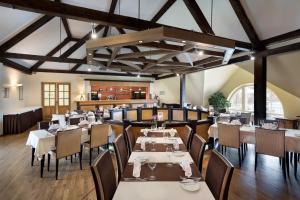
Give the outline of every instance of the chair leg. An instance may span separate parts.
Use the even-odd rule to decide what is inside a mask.
[[[226,156],[226,152],[227,148],[228,147],[224,146],[225,154]]]
[[[89,164],[91,167],[92,157],[92,148],[90,148],[90,157]]]
[[[48,158],[47,167],[47,171],[51,170],[50,169],[50,162],[51,156],[52,155],[48,154]]]
[[[255,152],[255,172],[257,168],[257,162],[258,154],[259,153]]]
[[[282,164],[282,158],[279,158],[279,162],[281,166]]]
[[[289,152],[286,152],[286,157],[285,155],[286,159],[285,157],[286,161],[286,168],[288,176],[289,176]]]
[[[82,144],[81,147],[79,154],[80,170],[82,170]]]
[[[41,164],[40,175],[41,179],[43,176],[43,172],[45,159],[45,155],[43,155],[42,157]]]
[[[242,160],[244,160],[244,152],[243,143],[240,148],[242,152]]]
[[[286,160],[284,156],[282,159],[282,168],[284,179],[286,179]]]
[[[34,162],[35,155],[34,157],[35,152],[35,148],[32,148],[32,153],[31,162],[31,166],[33,166]]]
[[[220,145],[221,149],[221,154],[223,154],[223,145]]]
[[[293,152],[290,152],[290,162],[292,165],[293,157]]]
[[[294,153],[294,175],[296,179],[297,177],[297,164],[298,166],[297,159],[297,153]]]
[[[240,148],[238,148],[238,152],[239,162],[239,166],[241,169],[241,161]]]
[[[98,146],[97,151],[98,149],[98,155],[100,153],[99,148]]]
[[[56,181],[58,178],[58,169],[59,163],[59,159],[56,159]]]
[[[73,160],[73,158],[72,160],[73,155],[71,155],[71,164]]]

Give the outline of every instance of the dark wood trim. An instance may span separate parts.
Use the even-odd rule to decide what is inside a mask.
[[[265,49],[265,46],[261,43],[259,38],[246,13],[240,1],[241,0],[229,0],[230,3],[238,18],[246,33],[251,42],[254,46],[254,49],[263,50]]]
[[[193,63],[194,68],[196,66],[201,66],[201,65],[217,61],[218,60],[222,60],[222,58],[218,57],[212,57],[214,56],[210,57],[200,60],[193,62]]]
[[[265,57],[259,57],[261,58],[256,58],[254,62],[254,116],[255,124],[258,124],[259,119],[265,119],[266,117],[266,100],[267,80],[267,58]]]
[[[72,38],[72,36],[69,26],[68,22],[66,18],[61,18],[64,28],[66,32],[67,36],[68,37]]]
[[[176,1],[177,0],[167,0],[167,1],[162,7],[155,15],[151,20],[151,22],[157,22],[167,11]]]
[[[169,78],[175,77],[178,75],[174,74],[170,74],[162,76],[158,76],[157,75],[156,80],[159,80]]]
[[[186,6],[190,12],[196,22],[203,33],[207,33],[210,34],[215,35],[210,25],[206,19],[200,8],[195,0],[183,0]]]
[[[76,63],[78,64],[74,65],[74,67],[69,71],[74,72],[80,67],[81,67],[82,64]],[[86,57],[85,58],[86,60]]]
[[[141,51],[137,48],[139,47],[133,46],[129,46],[127,47],[131,49],[131,51],[135,52],[139,52]],[[120,34],[126,34],[125,30],[121,28],[117,28],[117,30],[118,30]],[[146,57],[141,57],[144,58]]]
[[[147,81],[143,81],[133,80],[132,81],[128,80],[113,80],[99,79],[84,79],[84,81],[99,81],[114,82],[133,82],[148,83],[153,83],[153,81],[149,81],[151,80]]]
[[[91,31],[83,37],[72,46],[59,57],[63,58],[67,58],[68,57],[84,44],[90,37]],[[95,27],[96,32],[98,32],[104,27],[100,25],[99,25]]]
[[[6,52],[8,53],[4,53],[0,54],[0,57],[3,58],[13,58],[17,59],[34,60],[54,62],[69,63],[75,63],[86,64],[86,60],[82,59],[68,58],[55,57],[47,56],[34,55],[28,54],[10,53]]]
[[[275,43],[284,42],[290,40],[295,39],[300,37],[300,29],[297,29],[299,30],[295,30],[284,34],[279,35],[266,39],[262,41],[264,45],[267,45],[265,46]]]
[[[180,104],[182,109],[184,106],[184,104],[186,100],[186,76],[185,74],[181,74],[180,77]]]
[[[106,26],[114,26],[120,28],[124,28],[134,30],[145,30],[151,28],[156,28],[164,25],[141,19],[113,14],[110,14],[106,12],[75,6],[68,4],[50,1],[30,0],[32,1],[14,0],[0,0],[0,6],[8,7],[10,8],[12,7],[16,9],[45,14],[53,16],[63,17],[78,20],[80,21],[93,22]],[[236,43],[237,48],[249,47],[249,43],[234,40]],[[220,36],[215,39],[221,38]]]
[[[118,73],[106,72],[108,73],[102,72],[95,72],[77,71],[72,72],[69,70],[62,70],[44,69],[37,69],[36,73],[37,72],[41,72],[54,73],[61,73],[78,74],[82,74],[97,75],[101,75],[114,76],[131,77],[136,77],[136,74]],[[140,77],[153,78],[157,77],[156,76],[152,75],[149,75],[141,74]]]
[[[264,51],[258,52],[254,54],[257,57],[262,57],[274,55],[284,53],[295,51],[296,51],[300,50],[300,42],[296,43],[280,47],[272,49],[269,49]]]
[[[109,14],[114,14],[115,10],[118,0],[112,0],[109,11]],[[107,37],[108,31],[109,30],[109,26],[105,26],[105,27],[102,37]]]
[[[0,62],[4,63],[2,64],[4,65],[11,68],[18,70],[26,74],[31,74],[31,70],[28,68],[22,65],[8,59],[4,58],[0,58]]]
[[[46,16],[43,16],[39,19],[24,29],[20,32],[4,43],[0,46],[0,52],[4,52],[6,51],[15,45],[19,42],[24,39],[32,33],[44,25],[52,19],[54,18],[53,16],[49,16],[45,15]],[[0,4],[1,6],[1,2]]]
[[[67,37],[68,38],[66,38],[59,44],[47,54],[45,55],[48,56],[52,56],[56,53],[67,44],[71,41],[71,39]],[[40,67],[38,66],[40,66],[45,62],[43,61],[38,61],[38,62],[34,64],[31,68],[31,71],[34,71]]]

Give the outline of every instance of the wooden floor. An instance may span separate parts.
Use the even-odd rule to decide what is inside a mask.
[[[50,172],[44,171],[44,178],[40,178],[39,173],[39,162],[35,161],[34,167],[30,167],[30,162],[31,148],[24,146],[29,133],[24,133],[19,135],[0,137],[0,200],[15,199],[29,200],[37,199],[41,200],[46,199],[96,199],[94,187],[91,174],[89,170],[88,161],[88,151],[84,152],[83,170],[79,170],[79,163],[76,158],[71,165],[70,160],[60,160],[59,176],[59,180],[55,181],[55,170],[54,163],[52,160]],[[259,158],[257,173],[254,172],[254,153],[253,146],[249,145],[249,149],[241,169],[235,168],[229,192],[229,199],[235,200],[242,199],[282,199],[300,199],[300,181],[295,179],[292,170],[289,178],[284,182],[280,166],[277,158],[273,158],[265,156]],[[227,156],[234,165],[238,167],[237,156],[237,150],[227,150]],[[205,169],[210,153],[209,151],[205,153],[203,174],[205,174]],[[300,171],[297,178],[300,179]]]

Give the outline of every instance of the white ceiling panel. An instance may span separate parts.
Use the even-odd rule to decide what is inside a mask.
[[[10,49],[9,48],[9,52],[17,53],[30,54],[41,55],[45,55],[60,43],[60,41],[66,38],[66,34],[64,29],[62,29],[62,33],[60,33],[60,18],[56,17],[40,28],[24,39]]]
[[[69,27],[72,35],[72,37],[77,38],[81,38],[83,37],[90,32],[92,28],[91,23],[80,21],[69,19],[68,20]]]
[[[35,64],[37,61],[32,60],[28,60],[16,59],[8,59],[10,60],[21,65],[25,66],[27,68],[31,68],[31,66]]]
[[[108,12],[110,7],[111,1],[112,0],[62,0],[63,3],[69,4],[81,7],[83,7],[96,10]]]
[[[70,70],[75,64],[62,63],[54,62],[46,62],[42,64],[39,68],[40,69],[47,69],[62,70]]]
[[[242,4],[246,12],[248,17],[253,25],[258,35],[261,40],[289,32],[300,28],[300,0],[241,0]]]
[[[41,15],[39,14],[28,12],[22,11],[15,9],[0,7],[0,14],[1,12],[0,19],[0,25],[1,29],[0,34],[0,44],[4,43],[5,41],[9,39],[29,25],[38,19]]]

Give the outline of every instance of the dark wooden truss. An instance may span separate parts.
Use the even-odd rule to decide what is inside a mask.
[[[96,31],[104,30],[103,37],[107,36],[109,27],[115,27],[122,34],[126,34],[125,29],[139,31],[163,26],[157,22],[164,14],[177,0],[168,0],[150,21],[129,17],[114,14],[118,0],[113,0],[110,7],[109,12],[104,12],[62,3],[58,0],[53,1],[39,0],[23,1],[25,0],[0,0],[0,6],[8,7],[27,11],[41,13],[42,17],[24,29],[0,46],[0,61],[7,66],[21,71],[27,74],[34,72],[81,73],[98,74],[110,74],[100,72],[87,72],[77,71],[82,64],[88,64],[87,60],[89,56],[82,58],[70,58],[70,55],[83,45],[90,38],[90,32],[81,38],[73,38],[68,23],[67,19],[73,19],[77,20],[97,23]],[[300,37],[300,31],[296,30],[288,33],[260,41],[239,0],[229,0],[251,43],[243,42],[234,40],[235,44],[235,50],[232,57],[229,55],[229,59],[227,63],[223,61],[226,56],[226,52],[215,51],[207,49],[202,49],[204,54],[208,55],[211,57],[197,60],[192,63],[182,62],[177,57],[177,53],[184,50],[182,45],[168,43],[163,40],[158,42],[154,41],[140,44],[130,45],[130,44],[120,47],[129,49],[133,52],[126,55],[118,55],[119,49],[107,49],[108,54],[99,54],[93,52],[93,56],[101,65],[105,66],[109,65],[111,68],[115,68],[123,72],[120,76],[135,76],[132,73],[148,67],[148,73],[153,75],[144,75],[160,79],[175,76],[175,72],[184,73],[188,73],[245,61],[250,60],[249,51],[255,49],[254,56],[263,57],[298,50],[300,49],[300,43],[291,44],[272,49],[266,49],[267,45],[283,42]],[[55,17],[61,17],[67,36],[63,41],[44,56],[13,53],[7,53],[9,49],[54,18]],[[204,34],[211,36],[213,41],[217,41],[224,38],[215,36],[213,31],[195,0],[183,0],[186,6]],[[73,68],[69,70],[61,70],[39,69],[42,64],[47,61],[56,62],[71,63],[75,64]],[[140,47],[145,47],[168,53],[162,55],[169,55],[164,59],[151,59],[146,56],[154,52],[140,51]],[[17,59],[32,60],[39,61],[30,68],[12,61],[13,58]],[[59,57],[52,56],[72,40],[76,43],[72,46]],[[151,70],[158,64],[163,67],[159,73]],[[186,50],[187,53],[192,53],[200,49],[192,47]],[[168,75],[156,76],[165,72]],[[117,75],[120,73],[109,73],[112,75]]]

